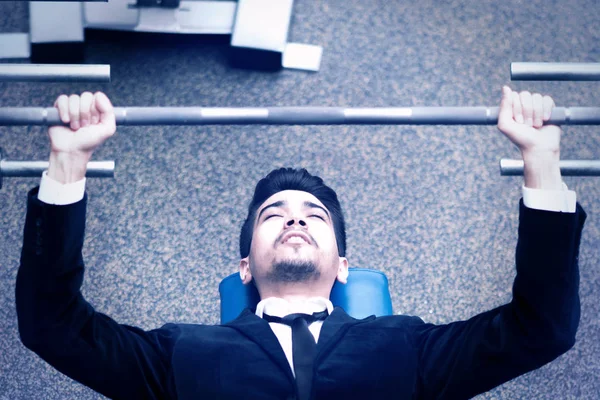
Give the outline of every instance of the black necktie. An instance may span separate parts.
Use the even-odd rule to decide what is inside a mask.
[[[263,313],[263,318],[267,321],[281,323],[291,326],[292,330],[292,339],[293,361],[294,369],[296,377],[297,395],[299,400],[308,400],[310,396],[311,392],[314,359],[316,354],[316,343],[314,337],[308,328],[308,324],[318,320],[324,320],[328,315],[328,310],[309,314],[298,313],[290,314],[282,318],[268,315]]]

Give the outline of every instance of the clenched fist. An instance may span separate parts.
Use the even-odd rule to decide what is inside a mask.
[[[61,120],[65,123],[69,123],[69,127],[61,126],[51,126],[48,131],[51,144],[50,162],[48,172],[49,177],[63,183],[70,183],[82,179],[85,175],[87,164],[91,157],[94,150],[98,147],[116,132],[116,124],[113,106],[108,98],[104,93],[98,92],[94,94],[85,91],[81,96],[75,95],[68,96],[62,95],[58,97],[54,105],[58,110]]]
[[[105,94],[100,92],[93,94],[85,91],[81,96],[72,95],[68,97],[64,95],[59,96],[54,105],[58,110],[62,121],[70,124],[70,128],[61,126],[54,126],[49,128],[49,134],[51,142],[51,148],[53,152],[74,154],[81,153],[90,155],[98,146],[115,133],[116,129],[115,117],[112,104]]]
[[[555,104],[551,97],[525,91],[520,93],[514,92],[508,87],[504,85],[498,121],[498,128],[520,149],[523,154],[559,154],[560,144],[561,128],[554,125],[542,125],[545,121],[549,120]]]
[[[551,97],[538,94],[532,94],[526,91],[520,93],[514,92],[508,87],[504,85],[503,89],[498,121],[498,128],[506,136],[520,149],[524,163],[524,181],[526,187],[534,189],[557,190],[562,190],[562,178],[559,164],[560,156],[560,140],[562,131],[560,127],[553,125],[546,125],[542,123],[549,120],[555,104]]]

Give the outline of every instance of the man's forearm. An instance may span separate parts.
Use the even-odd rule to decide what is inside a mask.
[[[73,183],[79,181],[85,177],[88,161],[89,163],[89,156],[80,154],[75,155],[64,153],[59,153],[51,152],[49,161],[48,172],[48,176],[54,180],[63,184]]]
[[[562,178],[559,165],[560,155],[552,153],[547,154],[531,153],[522,153],[524,164],[524,181],[525,187],[533,189],[556,190],[562,190]]]

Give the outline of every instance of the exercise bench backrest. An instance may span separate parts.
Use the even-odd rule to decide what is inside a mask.
[[[393,315],[392,306],[387,277],[382,272],[370,269],[360,268],[349,268],[349,276],[346,284],[342,284],[336,280],[330,295],[330,300],[334,307],[338,306],[342,308],[352,317],[360,319],[373,315],[378,316]],[[243,285],[238,272],[224,278],[219,286],[221,305],[221,325],[238,317],[241,312],[246,308],[254,309],[260,300],[259,294],[254,284]]]

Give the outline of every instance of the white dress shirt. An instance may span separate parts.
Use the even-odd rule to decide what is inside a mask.
[[[333,310],[333,305],[330,300],[322,297],[312,297],[306,300],[294,302],[289,302],[284,299],[275,297],[272,297],[259,301],[256,308],[256,315],[263,319],[263,313],[273,316],[282,317],[290,314],[297,313],[311,314],[315,312],[320,312],[326,310],[331,314]],[[292,332],[290,326],[282,323],[272,322],[268,322],[271,328],[278,339],[289,363],[291,369],[295,376],[293,364],[292,339]],[[324,321],[314,321],[308,325],[309,330],[315,338],[315,342],[318,342],[320,331]]]
[[[541,210],[574,213],[576,209],[576,195],[574,191],[569,190],[563,181],[563,190],[548,190],[532,189],[522,186],[523,202],[526,207]],[[263,319],[263,312],[273,316],[283,317],[292,313],[303,313],[310,314],[327,309],[330,315],[334,309],[330,300],[322,297],[313,297],[306,300],[291,303],[281,298],[272,297],[259,301],[256,310],[256,315]],[[86,178],[70,184],[62,184],[48,177],[44,170],[37,199],[47,204],[62,205],[72,204],[84,198]],[[289,363],[291,369],[295,377],[292,355],[292,336],[291,327],[283,323],[270,322],[269,325],[278,339]],[[308,326],[317,343],[323,321],[315,321]]]

